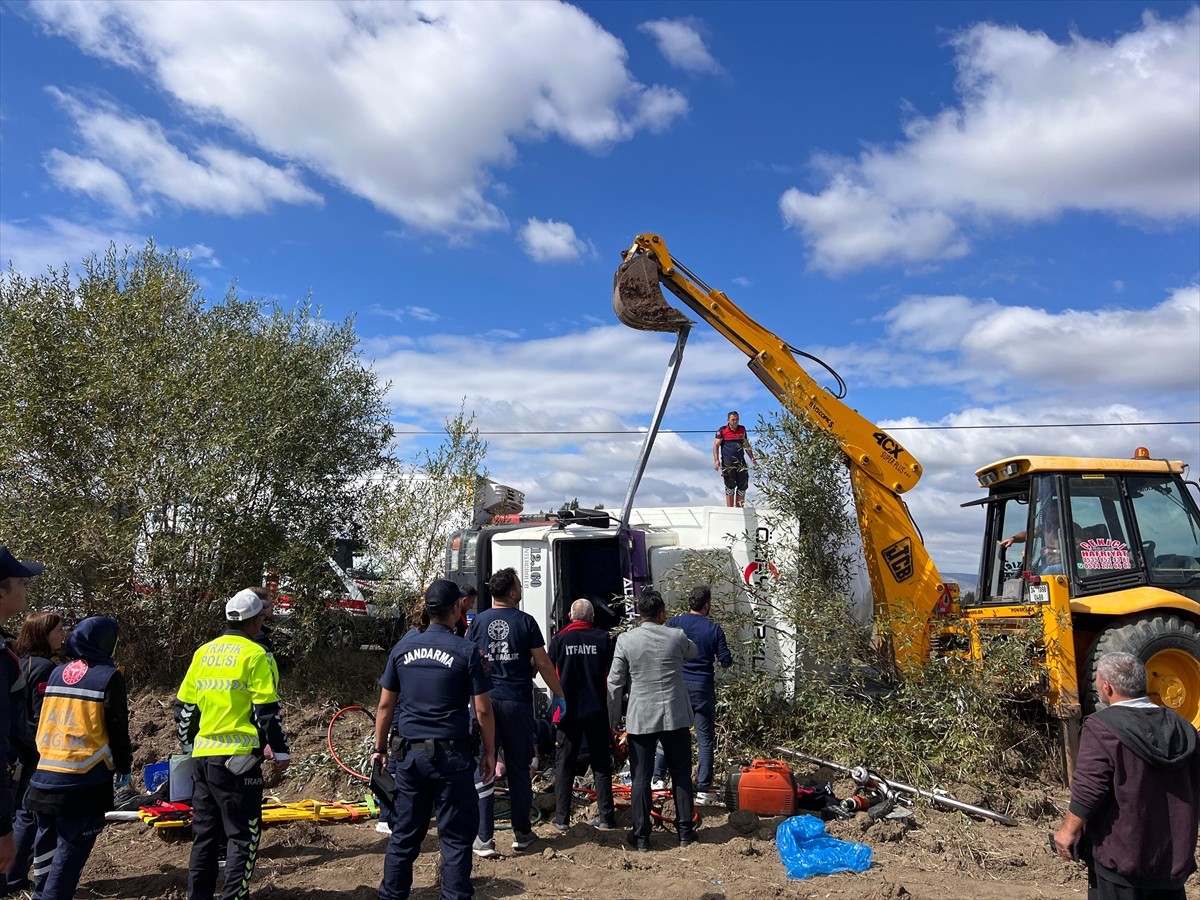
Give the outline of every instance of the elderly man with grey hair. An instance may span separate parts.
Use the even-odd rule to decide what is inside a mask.
[[[551,638],[548,654],[559,676],[567,706],[567,713],[555,721],[559,731],[555,778],[556,810],[554,825],[561,832],[569,830],[573,783],[581,750],[586,745],[594,780],[598,815],[584,824],[603,830],[616,828],[612,794],[612,741],[608,721],[606,682],[613,651],[612,641],[607,631],[594,626],[594,606],[588,599],[577,599],[570,609],[571,622]]]
[[[1101,655],[1095,666],[1095,685],[1103,706],[1084,721],[1075,771],[1071,784],[1069,809],[1061,828],[1051,837],[1057,853],[1065,859],[1082,858],[1088,864],[1089,900],[1185,900],[1185,882],[1196,869],[1197,812],[1200,807],[1200,753],[1196,752],[1197,732],[1191,723],[1175,712],[1148,700],[1145,665],[1137,657],[1121,651]]]

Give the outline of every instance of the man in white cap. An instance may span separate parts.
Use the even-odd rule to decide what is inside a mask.
[[[282,724],[275,672],[266,650],[255,641],[267,616],[264,601],[255,589],[247,588],[234,595],[225,605],[227,628],[217,639],[198,648],[178,692],[175,708],[181,745],[193,758],[193,840],[189,876],[189,900],[214,900],[220,843],[227,842],[227,865],[222,900],[240,900],[247,897],[261,836],[263,787],[262,761],[267,747],[273,752],[276,771],[282,773],[290,762],[290,752]]]
[[[0,625],[24,611],[27,605],[27,580],[41,574],[45,568],[39,563],[19,560],[4,546],[0,544]],[[0,761],[7,761],[12,743],[12,730],[20,727],[20,716],[12,715],[11,705],[13,692],[23,688],[22,675],[17,659],[6,642],[12,639],[0,629]],[[0,765],[0,872],[7,871],[15,856],[15,847],[12,832],[13,804],[13,791],[8,765]]]

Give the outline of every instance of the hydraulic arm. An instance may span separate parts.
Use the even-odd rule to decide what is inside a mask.
[[[749,367],[786,409],[834,435],[847,458],[868,571],[876,601],[876,618],[892,642],[897,662],[904,670],[918,667],[929,657],[933,618],[949,597],[900,495],[918,483],[922,468],[900,442],[823,389],[797,361],[788,343],[750,318],[722,292],[710,288],[671,255],[661,235],[639,233],[615,275],[613,305],[618,318],[630,328],[678,334],[692,325],[688,318],[668,305],[659,286],[663,284],[691,310],[747,355]]]

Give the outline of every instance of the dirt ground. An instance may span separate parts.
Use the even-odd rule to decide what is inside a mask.
[[[743,834],[723,808],[705,807],[697,844],[682,850],[675,846],[674,832],[655,832],[650,854],[636,854],[624,845],[624,830],[600,833],[579,824],[563,835],[549,825],[549,814],[534,828],[541,839],[525,852],[509,852],[509,831],[496,832],[503,858],[475,861],[473,877],[477,898],[623,898],[655,900],[764,900],[768,898],[808,898],[950,900],[1022,900],[1087,897],[1083,869],[1050,856],[1046,833],[1059,823],[1067,796],[1057,785],[1030,784],[1019,787],[1020,804],[1006,811],[1020,822],[1016,828],[918,806],[910,827],[894,822],[872,823],[866,815],[828,825],[833,836],[868,844],[874,853],[869,871],[789,881],[774,845],[774,832],[780,819],[762,818]],[[266,830],[253,886],[255,900],[367,900],[376,896],[387,837],[374,831],[375,821],[286,824]],[[78,897],[120,900],[183,900],[187,894],[188,835],[133,823],[113,823],[103,831],[84,873]],[[362,792],[328,765],[325,732],[332,710],[315,707],[287,709],[294,756],[293,771],[272,792],[281,799],[361,799]],[[135,746],[135,773],[174,750],[168,695],[159,692],[134,698],[131,728]],[[415,867],[414,899],[436,900],[439,856],[433,830]],[[1200,900],[1200,881],[1193,877],[1187,897]],[[839,797],[851,793],[851,783],[833,783]],[[800,780],[813,773],[797,770]],[[627,826],[628,811],[618,817]]]

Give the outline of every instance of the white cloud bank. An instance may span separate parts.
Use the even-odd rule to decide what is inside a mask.
[[[601,150],[642,130],[661,131],[687,109],[685,98],[671,87],[642,85],[627,71],[624,45],[578,9],[560,2],[516,3],[423,1],[390,3],[136,2],[39,0],[32,7],[48,29],[71,39],[85,52],[146,75],[200,121],[230,126],[241,138],[295,166],[306,166],[415,228],[440,232],[505,228],[506,216],[488,197],[494,169],[513,162],[519,143],[555,137],[586,150]],[[239,171],[251,164],[241,155],[209,146],[197,152],[210,169]],[[201,183],[193,190],[210,193],[218,209],[231,203],[218,184]],[[98,160],[121,173],[115,161],[131,153],[111,146]],[[143,126],[137,142],[162,148],[154,129]],[[118,187],[109,187],[108,197],[129,206]]]
[[[570,224],[552,220],[540,220],[531,217],[520,233],[520,240],[528,256],[535,262],[565,262],[575,260],[591,252],[589,245],[578,237]]]
[[[127,232],[100,224],[90,226],[53,217],[47,217],[36,223],[25,221],[0,220],[0,267],[6,268],[11,263],[14,270],[30,277],[46,274],[48,266],[58,269],[66,267],[78,273],[80,261],[94,254],[101,256],[114,243],[119,253],[127,247],[137,250],[146,244],[146,236]]]
[[[302,184],[294,166],[279,168],[259,159],[208,143],[197,146],[194,158],[173,145],[157,122],[142,117],[123,115],[114,105],[103,103],[92,105],[52,87],[51,92],[70,114],[92,158],[84,159],[53,149],[46,158],[46,169],[58,186],[86,193],[99,200],[107,200],[112,208],[127,215],[151,210],[153,199],[165,199],[183,207],[232,215],[264,211],[276,202],[320,204],[322,197]],[[142,201],[135,204],[132,184]]]
[[[1077,36],[1060,45],[1043,34],[989,24],[976,25],[954,39],[960,105],[928,117],[917,116],[905,126],[905,140],[892,147],[871,147],[855,160],[818,159],[830,180],[817,194],[792,187],[780,197],[784,225],[798,229],[811,249],[811,266],[833,274],[871,266],[957,258],[969,252],[971,230],[997,222],[1029,222],[1050,219],[1066,211],[1083,211],[1160,222],[1195,219],[1200,212],[1200,8],[1194,7],[1177,19],[1160,19],[1146,12],[1140,27],[1108,43]]]
[[[653,36],[661,53],[672,66],[687,72],[706,74],[720,72],[720,66],[707,48],[700,30],[701,22],[694,18],[664,19],[648,21],[639,26],[640,30]]]

